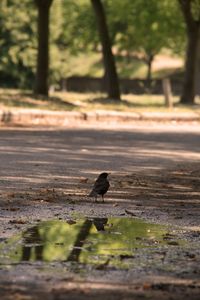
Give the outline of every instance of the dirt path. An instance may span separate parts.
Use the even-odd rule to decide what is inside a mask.
[[[147,296],[151,299],[160,299],[161,295],[165,299],[186,299],[190,293],[190,299],[198,299],[200,290],[200,272],[196,268],[200,261],[199,247],[200,239],[200,179],[200,125],[188,123],[182,124],[136,124],[131,128],[75,128],[77,127],[55,129],[47,128],[5,128],[0,130],[0,150],[1,154],[0,187],[1,210],[0,223],[3,241],[38,221],[56,218],[63,220],[69,219],[76,213],[88,216],[106,217],[110,216],[137,217],[156,223],[178,226],[184,230],[180,233],[193,245],[187,261],[185,252],[178,248],[172,253],[184,262],[184,269],[180,272],[143,268],[139,276],[132,270],[126,273],[119,270],[104,269],[100,271],[88,271],[89,276],[81,278],[74,277],[73,272],[55,272],[55,266],[50,265],[46,266],[47,272],[41,272],[41,268],[46,269],[39,264],[31,263],[27,265],[19,264],[13,267],[1,267],[0,271],[1,293],[2,299],[13,299],[17,295],[23,299],[30,297],[38,299],[43,296],[47,299],[99,299],[103,297],[107,299],[130,299],[134,296],[140,300]],[[111,187],[106,197],[106,203],[96,203],[86,196],[91,187],[97,174],[103,170],[111,172],[110,179]],[[128,279],[123,282],[122,278]]]

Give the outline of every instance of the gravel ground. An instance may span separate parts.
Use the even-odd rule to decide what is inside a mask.
[[[200,127],[199,123],[186,122],[182,123],[167,123],[143,122],[120,126],[108,124],[98,124],[81,127],[74,124],[65,128],[38,127],[30,128],[0,128],[0,150],[1,154],[0,187],[1,211],[0,217],[1,237],[4,240],[25,229],[40,220],[55,219],[65,220],[73,217],[75,213],[88,216],[104,217],[105,216],[136,217],[156,223],[167,224],[179,229],[180,234],[190,243],[190,248],[173,247],[168,249],[166,264],[161,268],[148,263],[155,260],[154,254],[143,255],[144,264],[140,269],[131,267],[128,271],[116,270],[106,267],[101,270],[95,270],[85,265],[86,274],[81,276],[68,269],[67,265],[60,263],[54,264],[34,263],[0,266],[0,299],[39,299],[43,298],[48,299],[115,299],[143,299],[147,298],[152,299],[199,299],[200,289],[200,275],[199,271],[200,255],[199,251],[200,239],[200,187],[199,183],[200,167]],[[107,171],[111,173],[110,178],[111,187],[105,198],[105,203],[94,203],[93,199],[86,197],[96,177],[102,171]]]

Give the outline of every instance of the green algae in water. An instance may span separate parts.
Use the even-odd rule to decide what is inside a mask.
[[[174,236],[169,233],[169,227],[160,225],[147,223],[141,220],[129,218],[118,218],[89,218],[77,220],[75,222],[55,220],[41,222],[30,228],[18,235],[8,240],[1,243],[0,248],[0,264],[13,263],[41,261],[50,262],[54,261],[73,262],[84,264],[92,264],[97,265],[107,263],[114,266],[121,267],[126,266],[127,259],[132,258],[142,249],[156,249],[162,245],[167,245],[168,241],[162,237]]]

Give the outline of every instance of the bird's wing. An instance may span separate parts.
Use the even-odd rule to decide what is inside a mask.
[[[100,193],[105,191],[106,192],[108,190],[109,186],[109,182],[107,181],[99,181],[97,180],[94,185],[94,186],[93,190],[97,193]]]
[[[108,181],[107,180],[97,179],[94,184],[93,188],[89,195],[90,196],[97,196],[99,194],[105,194],[107,191],[110,185]]]

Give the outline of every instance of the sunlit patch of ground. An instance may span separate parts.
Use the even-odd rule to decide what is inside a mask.
[[[154,111],[155,112],[171,112],[175,113],[184,112],[196,112],[200,114],[200,99],[196,98],[196,106],[186,106],[178,104],[178,97],[173,97],[174,107],[170,109],[165,107],[164,100],[164,96],[160,95],[135,95],[131,94],[127,95],[122,95],[122,100],[119,104],[112,100],[106,99],[106,94],[96,93],[85,93],[63,92],[51,92],[49,97],[37,97],[30,91],[25,92],[20,90],[4,89],[0,89],[0,109],[4,110],[15,109],[36,109],[58,111],[79,111],[84,112],[100,110],[109,111],[136,112]]]
[[[155,249],[145,254],[143,250],[137,252],[136,257],[121,257],[125,260],[132,259],[133,267],[125,270],[110,265],[108,260],[104,261],[95,268],[87,265],[81,269],[70,265],[66,262],[27,262],[4,265],[0,265],[0,299],[7,299],[98,299],[167,299],[193,299],[198,300],[200,291],[199,273],[200,209],[199,125],[188,123],[183,126],[175,124],[158,124],[153,127],[149,124],[132,127],[128,130],[103,128],[99,129],[67,128],[22,128],[1,129],[0,150],[1,154],[0,189],[1,215],[0,213],[1,243],[6,248],[4,253],[8,256],[6,241],[13,238],[19,247],[23,246],[16,237],[44,221],[56,220],[56,228],[67,239],[65,227],[75,226],[78,218],[120,218],[137,219],[150,223],[170,226],[171,232],[164,232],[162,238],[166,243],[161,250],[158,238],[141,240],[146,243],[153,243]],[[97,176],[102,170],[109,171],[110,188],[105,197],[105,204],[99,199],[95,203],[93,198],[87,196]],[[58,234],[54,232],[53,224],[49,229],[49,233],[55,234],[54,246],[59,248]],[[172,235],[179,230],[179,240]],[[57,227],[57,222],[64,224],[64,232],[62,227]],[[45,229],[42,234],[47,234],[47,245],[50,238]],[[182,244],[182,240],[186,240],[186,249]],[[139,235],[136,240],[141,242]]]

